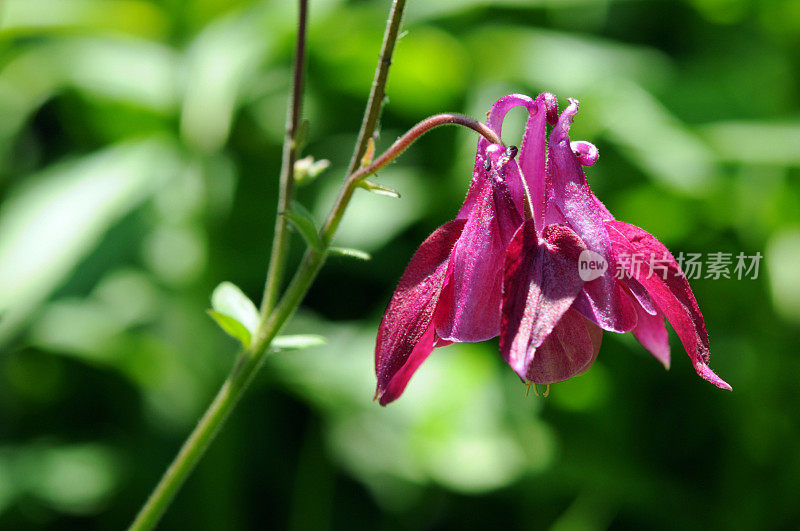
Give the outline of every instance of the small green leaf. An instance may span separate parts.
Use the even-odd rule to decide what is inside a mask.
[[[399,192],[389,187],[369,181],[365,180],[359,183],[359,186],[369,191],[380,195],[384,195],[395,198],[400,198]]]
[[[299,335],[293,335],[279,336],[272,340],[270,347],[272,351],[283,351],[303,349],[326,344],[327,340],[323,336],[312,334],[303,334]]]
[[[313,221],[307,217],[294,211],[282,212],[281,215],[285,217],[298,231],[303,237],[311,248],[318,250],[322,250],[322,243],[319,238],[318,233]]]
[[[302,216],[311,222],[312,226],[316,226],[315,216],[303,205],[297,201],[292,201],[292,211]]]
[[[222,327],[224,331],[241,342],[244,347],[248,347],[252,336],[255,332],[259,322],[259,313],[253,302],[235,285],[229,282],[223,282],[216,287],[211,296],[212,309],[207,312]]]
[[[329,253],[347,257],[366,261],[371,260],[372,256],[368,253],[357,249],[337,247],[330,247],[328,250]]]
[[[207,310],[208,315],[212,317],[217,323],[226,333],[239,341],[245,348],[249,346],[251,338],[251,332],[241,323],[232,317],[213,310]]]

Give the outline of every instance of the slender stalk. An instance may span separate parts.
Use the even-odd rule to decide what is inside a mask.
[[[298,153],[297,136],[302,105],[305,63],[307,12],[307,0],[299,0],[298,21],[298,32],[295,56],[293,83],[288,102],[285,133],[283,146],[282,161],[279,183],[278,213],[290,210],[294,186],[294,167]],[[289,246],[289,240],[287,220],[282,215],[276,215],[274,234],[270,260],[265,285],[261,308],[262,315],[268,314],[274,306],[283,280]]]
[[[153,528],[234,407],[265,359],[272,341],[286,322],[294,313],[324,264],[327,255],[326,251],[309,249],[281,299],[270,315],[263,315],[250,347],[240,354],[231,372],[213,401],[150,496],[131,526],[131,530],[148,530]],[[501,143],[500,139],[491,129],[471,118],[461,115],[443,114],[431,117],[419,123],[399,139],[370,165],[351,175],[345,183],[325,224],[320,231],[320,237],[326,247],[331,241],[356,188],[367,177],[388,164],[424,133],[442,125],[452,124],[465,126],[477,131],[493,143]]]
[[[249,378],[254,371],[240,371],[243,359],[241,356],[233,372],[226,380],[211,404],[181,448],[177,455],[131,525],[130,530],[150,530],[154,528],[186,478],[202,455],[241,395],[247,381],[242,376]]]
[[[359,168],[369,140],[374,134],[380,114],[385,96],[385,89],[395,45],[397,41],[402,17],[406,2],[402,0],[394,0],[385,31],[378,65],[372,85],[364,116],[355,147],[346,175],[350,176]]]

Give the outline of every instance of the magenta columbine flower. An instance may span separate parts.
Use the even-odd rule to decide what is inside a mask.
[[[517,150],[479,139],[472,184],[457,218],[438,228],[417,250],[399,283],[381,323],[376,342],[377,397],[383,406],[399,397],[415,371],[434,348],[454,342],[479,342],[499,335],[501,355],[524,381],[547,384],[565,380],[589,369],[599,350],[603,330],[633,333],[640,343],[668,368],[669,348],[664,318],[671,322],[700,376],[722,388],[731,388],[708,368],[708,339],[703,319],[690,288],[676,261],[660,242],[640,228],[615,220],[590,189],[581,166],[591,166],[598,158],[597,148],[587,142],[570,142],[568,131],[579,104],[574,99],[558,117],[555,96],[543,93],[534,100],[524,95],[509,95],[494,103],[486,124],[499,135],[505,115],[512,107],[523,106],[530,112],[517,164]],[[601,267],[588,276],[581,273],[583,260],[599,261]],[[631,257],[658,257],[658,275],[654,261],[631,261]],[[546,148],[546,123],[554,125]]]

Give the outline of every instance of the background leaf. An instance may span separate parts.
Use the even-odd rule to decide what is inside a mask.
[[[0,315],[0,344],[12,336],[36,307],[58,287],[65,277],[93,247],[108,228],[181,169],[181,161],[172,144],[161,137],[122,144],[58,165],[28,179],[25,185],[5,201],[0,212]]]

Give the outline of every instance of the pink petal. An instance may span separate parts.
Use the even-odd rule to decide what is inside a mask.
[[[523,106],[527,108],[529,116],[520,152],[520,169],[513,169],[525,178],[529,189],[538,230],[543,230],[545,195],[544,191],[545,173],[545,122],[555,124],[557,116],[557,103],[554,95],[547,93],[542,93],[534,100],[527,96],[519,94],[512,94],[499,99],[490,110],[487,125],[498,134],[502,134],[502,124],[508,111],[517,106]],[[520,211],[522,194],[521,181],[518,185],[516,180],[510,178],[506,181]],[[478,155],[476,162],[476,172],[485,162],[484,154],[489,141],[479,140]],[[476,195],[472,190],[459,215],[465,217],[465,212],[473,205]],[[510,167],[516,166],[515,162],[511,160]]]
[[[485,164],[487,156],[487,151],[491,144],[483,136],[479,137],[472,182],[464,202],[455,219],[467,219],[477,200],[484,181],[488,178],[489,174],[485,168]],[[507,113],[516,106],[532,106],[534,100],[527,96],[519,94],[512,94],[503,97],[495,102],[489,112],[487,125],[500,136],[502,132],[502,124]]]
[[[504,227],[500,227],[501,219],[514,215],[514,210],[507,210],[498,214],[496,204],[509,204],[502,196],[502,187],[497,183],[485,182],[459,239],[453,250],[447,274],[447,281],[441,295],[442,303],[436,315],[436,331],[439,337],[448,341],[475,342],[486,340],[498,335],[500,327],[502,273],[505,249],[513,233],[514,222],[504,223]]]
[[[668,369],[670,365],[670,349],[663,315],[655,306],[644,287],[636,280],[630,276],[626,275],[619,282],[625,287],[627,291],[640,304],[635,304],[637,312],[637,326],[632,331],[637,340]]]
[[[482,136],[479,140],[474,170],[473,177],[468,191],[464,201],[455,219],[464,220],[468,218],[474,207],[481,190],[489,178],[489,173],[484,166],[486,158],[486,150],[491,144]]]
[[[651,315],[643,309],[640,305],[637,309],[638,315],[638,320],[637,325],[632,332],[641,345],[645,347],[653,356],[663,364],[667,370],[670,366],[670,350],[667,332],[663,315],[660,311],[655,315]]]
[[[571,148],[581,166],[592,166],[599,159],[599,152],[595,145],[586,141],[573,141],[571,144]]]
[[[605,224],[614,246],[614,252],[618,257],[631,256],[638,253],[646,258],[639,268],[631,268],[631,272],[648,292],[657,307],[671,324],[678,335],[698,374],[718,387],[729,390],[731,386],[721,379],[708,367],[709,359],[709,342],[703,318],[691,289],[677,262],[662,243],[641,228],[620,221],[610,221]],[[648,264],[651,256],[659,259],[667,267],[666,276],[659,271],[651,270]]]
[[[532,105],[528,105],[529,115],[520,152],[520,167],[527,184],[530,193],[536,227],[540,231],[544,229],[545,205],[545,178],[545,148],[546,122],[553,124],[557,115],[557,103],[554,95],[547,93],[541,93]]]
[[[428,326],[408,357],[406,361],[392,377],[384,389],[376,391],[376,397],[379,401],[380,405],[384,406],[400,397],[407,385],[410,379],[419,367],[427,358],[433,350],[435,341],[435,333],[433,324],[431,321]]]
[[[571,229],[564,225],[551,225],[546,228],[540,241],[536,232],[534,220],[529,219],[519,229],[507,248],[503,293],[500,350],[504,358],[521,378],[525,378],[535,351],[545,340],[571,305],[582,288],[583,282],[578,273],[578,258],[585,246]]]
[[[490,179],[493,189],[494,210],[496,215],[502,241],[509,242],[522,222],[524,194],[522,186],[522,178],[516,163],[507,150],[498,145],[492,145],[486,150],[493,165],[490,171]]]
[[[536,384],[548,384],[563,381],[585,372],[592,365],[599,351],[602,337],[602,330],[573,310],[569,310],[564,315],[552,332],[535,352],[526,379]]]
[[[377,384],[376,396],[383,406],[401,394],[412,374],[433,349],[435,340],[432,323],[447,269],[448,259],[465,224],[464,220],[454,220],[440,227],[425,240],[414,255],[400,280],[385,313],[377,334],[375,357]]]
[[[628,332],[635,328],[637,316],[636,307],[618,283],[607,283],[608,272],[605,275],[599,278],[585,283],[583,290],[579,295],[574,304],[574,309],[606,330],[621,333]],[[611,262],[608,269],[616,265]]]
[[[550,136],[548,153],[546,223],[567,222],[590,249],[603,257],[609,265],[603,276],[585,283],[583,294],[576,300],[575,309],[606,330],[625,332],[632,330],[636,323],[636,309],[615,278],[616,267],[609,238],[603,225],[604,220],[614,219],[591,191],[577,157],[573,152],[568,134],[574,116],[578,109],[578,101],[570,99],[570,104],[562,113]]]
[[[618,282],[622,283],[639,304],[648,314],[653,315],[660,313],[655,307],[650,297],[645,289],[638,281],[631,277],[626,275],[623,279],[618,279]]]
[[[524,191],[522,183],[522,176],[515,160],[506,155],[506,150],[501,144],[488,144],[482,152],[480,144],[473,177],[467,196],[455,219],[462,219],[466,220],[474,209],[484,185],[488,182],[503,182],[505,189],[505,193],[509,195],[515,210],[521,214],[523,211]],[[485,165],[487,161],[491,162],[488,171]]]

